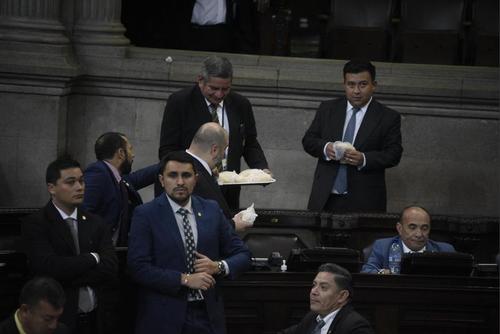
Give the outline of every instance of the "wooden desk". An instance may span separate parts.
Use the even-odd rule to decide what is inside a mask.
[[[498,334],[499,308],[499,289],[498,278],[415,276],[402,275],[398,276],[390,276],[359,274],[354,274],[354,296],[353,301],[355,308],[369,320],[378,334],[391,334],[401,333],[408,334],[485,333]],[[309,292],[314,273],[288,273],[255,272],[245,274],[237,280],[224,282],[224,293],[228,334],[258,333],[270,334],[298,322],[308,310]]]

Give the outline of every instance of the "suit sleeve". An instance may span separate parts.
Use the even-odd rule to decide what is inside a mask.
[[[377,170],[389,168],[397,165],[400,161],[403,152],[401,130],[401,116],[396,112],[391,110],[386,112],[388,116],[384,123],[385,125],[383,130],[384,136],[379,150],[368,151],[364,151],[366,162],[366,166],[362,169],[367,171],[372,170]]]
[[[307,130],[302,140],[302,144],[305,151],[312,156],[316,158],[320,158],[324,159],[323,149],[326,144],[329,140],[323,138],[323,126],[325,126],[325,113],[328,112],[328,106],[326,102],[322,102],[319,107],[312,122],[310,126]]]
[[[363,266],[361,270],[362,273],[376,273],[381,269],[383,269],[384,261],[383,247],[381,243],[377,241],[375,241],[371,252],[366,262]]]
[[[182,150],[182,129],[181,125],[182,123],[181,116],[182,106],[181,99],[174,93],[168,98],[162,120],[160,137],[159,158],[160,160],[171,151]]]
[[[38,274],[51,276],[58,280],[67,281],[77,279],[88,271],[96,267],[97,264],[95,258],[89,253],[68,256],[58,255],[55,250],[50,241],[49,233],[44,224],[32,218],[29,218],[22,223],[22,231],[23,239],[30,264],[34,272]]]
[[[251,265],[251,253],[240,238],[236,233],[227,219],[226,219],[221,210],[218,211],[220,224],[219,225],[220,241],[221,239],[220,245],[221,249],[219,251],[222,256],[222,259],[225,260],[229,268],[229,278],[234,279],[240,274],[248,270]]]
[[[244,110],[246,110],[244,118],[243,128],[240,128],[241,134],[243,137],[244,143],[243,152],[243,156],[246,162],[250,168],[254,168],[263,169],[268,168],[268,164],[261,146],[257,139],[257,133],[255,121],[253,111],[250,102],[246,99],[244,99]]]
[[[152,246],[154,241],[153,240],[151,225],[153,223],[146,213],[144,212],[143,207],[138,207],[134,212],[129,239],[128,253],[127,262],[130,273],[136,282],[142,285],[160,292],[161,293],[172,295],[178,293],[182,287],[180,282],[181,272],[160,267],[154,264],[154,256]]]
[[[160,168],[159,164],[155,164],[143,168],[133,172],[123,177],[137,190],[139,190],[155,183],[158,178]]]

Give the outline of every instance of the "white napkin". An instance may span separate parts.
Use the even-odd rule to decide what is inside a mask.
[[[246,209],[240,212],[242,221],[248,225],[251,226],[253,226],[255,220],[258,215],[256,213],[254,207],[254,203],[251,203],[253,204]]]
[[[349,149],[355,149],[353,145],[351,143],[347,142],[335,141],[333,144],[333,146],[335,153],[336,160],[341,160],[344,156],[346,150]]]

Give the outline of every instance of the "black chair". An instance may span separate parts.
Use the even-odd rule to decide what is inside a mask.
[[[465,12],[465,0],[401,0],[401,17],[398,31],[394,47],[394,60],[409,63],[442,64],[463,64],[463,37],[464,33],[463,24]]]
[[[252,253],[255,258],[266,258],[273,252],[279,252],[283,258],[287,258],[292,249],[300,248],[307,248],[306,244],[301,239],[297,234],[287,233],[256,233],[250,232],[244,236],[243,240]]]
[[[482,66],[499,66],[499,0],[476,0],[473,5],[471,31],[470,45],[469,52],[470,50],[472,64]]]
[[[344,59],[361,58],[379,61],[389,60],[392,30],[391,27],[391,19],[393,14],[394,4],[394,0],[333,0],[332,7],[332,15],[330,16],[325,37],[322,42],[323,57],[327,58]]]

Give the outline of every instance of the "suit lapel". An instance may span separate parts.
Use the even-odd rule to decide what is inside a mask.
[[[240,113],[234,111],[236,107],[235,107],[230,95],[228,95],[224,100],[224,109],[228,119],[229,131],[229,143],[237,143],[242,142],[242,147],[246,144],[244,143],[245,137],[245,133],[244,124],[240,118]],[[228,157],[231,156],[232,158],[235,147],[229,144],[228,151]],[[239,138],[241,135],[241,141]]]
[[[346,305],[342,307],[333,320],[328,330],[327,334],[331,334],[335,333],[335,329],[336,327],[343,319],[349,311],[351,308],[350,304],[346,304]]]
[[[362,122],[360,126],[353,145],[359,150],[363,145],[366,141],[371,133],[376,127],[380,121],[382,114],[379,109],[380,109],[378,104],[373,98],[366,112]]]
[[[185,254],[185,248],[179,229],[174,212],[168,201],[165,193],[162,193],[157,199],[159,207],[159,219],[158,226],[163,230],[160,231],[161,235],[168,236],[172,237],[177,248],[178,248],[179,254]],[[186,262],[186,258],[187,257],[183,256],[184,262]]]
[[[194,97],[192,100],[192,109],[194,113],[198,114],[197,118],[201,120],[201,124],[212,121],[211,116],[205,98],[201,92],[200,88],[199,87],[197,83],[194,88]]]
[[[204,241],[209,237],[209,226],[210,222],[206,213],[200,201],[194,196],[192,196],[192,207],[196,222],[198,235],[197,246],[197,251],[203,253],[206,248]]]
[[[87,220],[87,216],[80,211],[82,210],[78,210],[78,234],[80,253],[86,253],[92,251],[92,239],[91,237],[92,233],[90,224]]]
[[[56,234],[60,236],[62,241],[72,250],[75,255],[77,254],[74,241],[69,227],[65,221],[62,218],[59,212],[51,201],[45,206],[45,211],[47,219],[51,225]]]
[[[334,112],[329,112],[330,118],[328,121],[328,125],[330,129],[330,134],[331,141],[342,141],[343,137],[343,132],[345,121],[346,116],[347,100],[343,98],[342,102],[338,103],[335,108]]]

